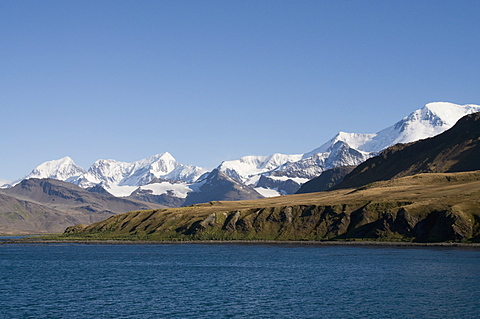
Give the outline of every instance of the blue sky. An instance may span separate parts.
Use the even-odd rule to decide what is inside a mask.
[[[182,163],[212,168],[221,162],[247,155],[268,155],[276,152],[290,154],[307,152],[321,145],[339,131],[373,133],[388,126],[429,102],[444,101],[462,104],[480,104],[480,1],[280,1],[48,1],[2,0],[0,5],[0,115],[2,134],[0,141],[0,178],[12,180],[24,176],[40,163],[69,155],[78,164],[87,169],[96,159],[109,158],[130,162],[167,151]]]

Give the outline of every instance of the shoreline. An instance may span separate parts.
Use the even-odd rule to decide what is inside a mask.
[[[447,247],[480,248],[480,243],[439,242],[435,243],[403,242],[385,241],[357,241],[353,240],[339,241],[294,241],[258,240],[207,240],[163,241],[133,240],[41,240],[33,239],[12,239],[0,240],[0,245],[5,244],[85,244],[120,245],[160,245],[183,244],[211,244],[216,245],[240,244],[244,245],[248,244],[255,245],[278,245],[323,246],[376,246],[419,247]]]

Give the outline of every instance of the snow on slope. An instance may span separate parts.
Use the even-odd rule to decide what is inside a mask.
[[[0,188],[7,188],[11,186],[12,182],[7,180],[1,179],[0,180]]]
[[[293,163],[287,163],[275,169],[272,173],[277,176],[297,177],[310,179],[319,175],[325,170],[340,166],[357,165],[374,155],[376,153],[364,152],[351,147],[347,143],[340,140],[338,140],[324,152],[314,153],[311,156],[305,157],[298,161]]]
[[[179,198],[186,198],[189,192],[192,192],[192,189],[189,184],[185,183],[181,183],[159,182],[161,183],[156,183],[140,186],[140,190],[146,190],[151,191],[153,195],[171,194],[172,195]]]
[[[98,160],[86,171],[82,168],[74,163],[72,159],[68,157],[43,163],[36,167],[26,178],[51,178],[69,182],[76,184],[84,188],[100,185],[113,195],[118,196],[128,196],[140,186],[145,185],[155,179],[176,180],[180,180],[186,183],[193,183],[207,171],[197,166],[188,165],[184,165],[176,161],[174,157],[168,153],[162,153],[131,163],[123,162],[110,159],[102,159]]]
[[[286,155],[277,153],[269,156],[246,156],[236,160],[226,161],[222,162],[217,168],[218,170],[239,181],[248,185],[258,181],[258,176],[263,173],[269,172],[282,165],[289,162],[295,162],[301,159],[303,155]]]
[[[270,188],[258,187],[253,188],[260,194],[265,197],[272,197],[281,196],[283,195],[276,190]]]
[[[60,180],[70,182],[77,178],[79,176],[85,173],[85,170],[79,166],[75,164],[71,158],[67,156],[58,160],[54,160],[45,162],[35,168],[25,179],[34,178],[51,178]]]
[[[138,189],[138,186],[118,186],[117,184],[113,184],[107,187],[102,185],[108,192],[114,196],[119,197],[125,197],[131,195],[134,191]]]
[[[329,153],[329,150],[338,142],[342,142],[354,149],[360,149],[362,145],[370,141],[370,140],[377,135],[375,134],[349,133],[345,132],[340,132],[328,141],[319,147],[307,153],[303,154],[302,159],[311,158],[314,154],[325,153]]]
[[[87,173],[80,177],[78,183],[82,187],[88,187],[100,184],[108,190],[116,191],[111,188],[121,186],[138,186],[145,185],[154,179],[182,180],[189,183],[193,182],[207,171],[197,166],[187,165],[183,165],[176,161],[172,155],[167,152],[165,153],[156,155],[131,163],[122,162],[114,160],[98,160],[91,166]]]
[[[304,154],[302,158],[308,158],[317,153],[326,153],[330,147],[339,141],[344,142],[354,149],[365,152],[379,152],[386,148],[399,143],[407,143],[435,136],[449,129],[462,117],[468,114],[476,112],[480,112],[480,106],[471,104],[465,105],[460,105],[444,102],[436,102],[427,104],[422,108],[413,112],[409,115],[393,125],[385,129],[373,134],[366,134],[339,132],[336,136],[318,148]]]
[[[373,138],[359,147],[360,150],[367,151],[380,151],[390,146],[400,143],[407,143],[435,136],[449,129],[463,116],[476,112],[480,112],[480,105],[459,105],[451,103],[441,102],[427,104],[421,109],[415,111],[395,124],[375,134]]]

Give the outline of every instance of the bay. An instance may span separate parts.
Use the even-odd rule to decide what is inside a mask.
[[[163,244],[155,245],[137,244],[127,245],[69,244],[0,244],[0,318],[478,318],[480,314],[478,299],[480,291],[480,249],[444,247],[397,247],[217,244]]]

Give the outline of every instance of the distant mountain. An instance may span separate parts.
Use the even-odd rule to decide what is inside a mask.
[[[83,187],[86,187],[100,184],[107,189],[114,186],[139,186],[148,184],[151,180],[158,178],[170,180],[181,180],[187,182],[193,182],[207,171],[197,166],[179,164],[172,155],[167,152],[166,153],[155,155],[148,158],[131,163],[121,162],[113,160],[99,160],[95,162],[85,174],[79,177],[77,184]]]
[[[251,185],[256,183],[262,174],[270,172],[287,163],[299,161],[302,157],[302,155],[286,155],[277,153],[269,156],[246,156],[236,160],[226,161],[223,162],[216,168],[221,172],[244,184]]]
[[[434,137],[406,144],[398,144],[387,149],[379,155],[368,160],[356,168],[344,178],[343,182],[336,186],[335,189],[357,187],[377,181],[386,180],[422,173],[442,173],[480,170],[480,112],[464,116],[450,129]]]
[[[58,160],[54,160],[43,163],[32,170],[30,174],[25,177],[25,179],[37,178],[39,179],[50,178],[64,181],[69,182],[73,182],[80,176],[86,173],[84,169],[74,163],[74,161],[68,156]]]
[[[122,162],[110,159],[107,160],[103,159],[97,160],[87,171],[75,164],[71,158],[67,157],[57,160],[48,161],[36,167],[25,179],[36,178],[50,178],[70,182],[85,188],[90,188],[96,186],[101,186],[110,193],[116,196],[128,196],[140,186],[145,185],[156,179],[183,181],[187,183],[193,183],[208,171],[197,166],[180,164],[171,154],[167,153],[158,154],[132,163]]]
[[[106,194],[92,193],[73,184],[53,179],[41,179],[31,178],[22,181],[13,187],[0,190],[0,233],[32,233],[61,232],[66,227],[77,224],[87,224],[104,219],[113,215],[129,211],[163,207],[159,205],[119,198]]]

